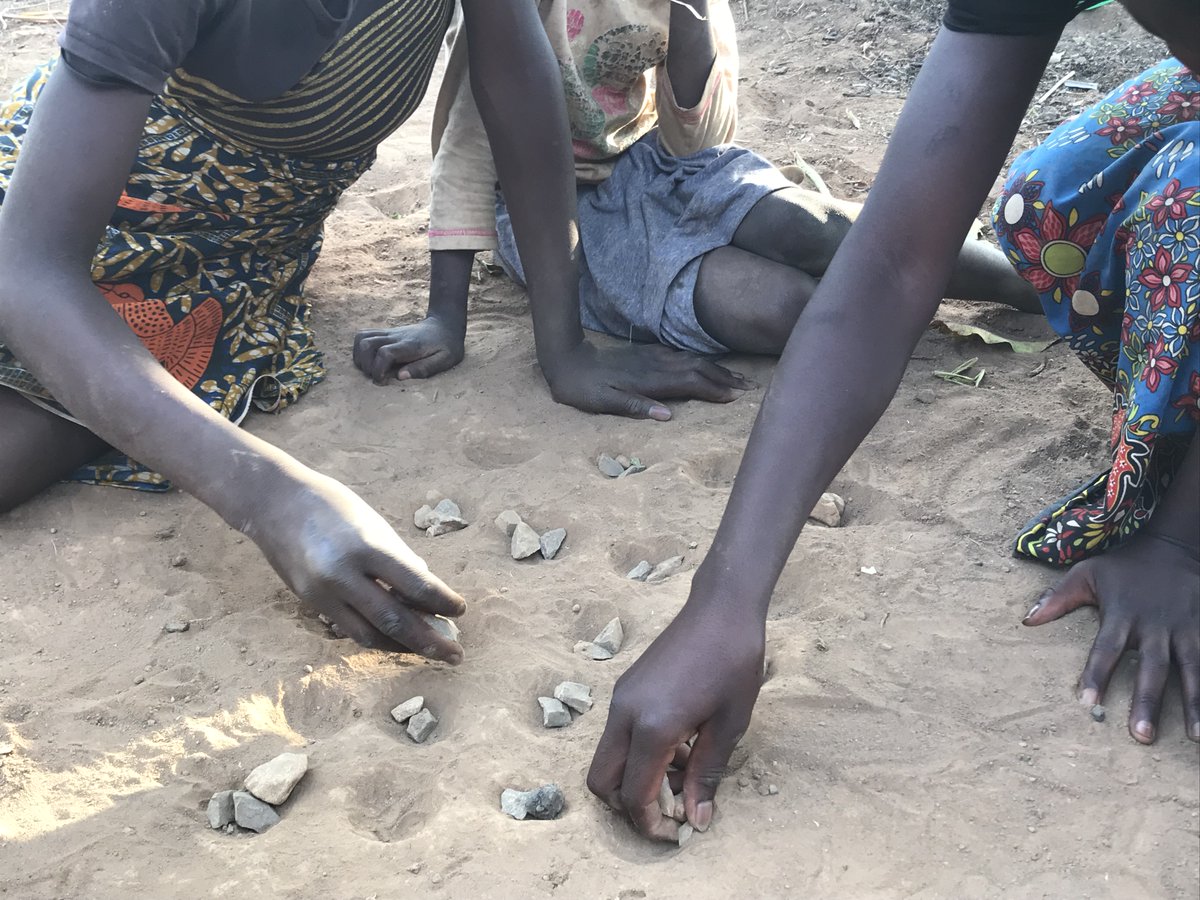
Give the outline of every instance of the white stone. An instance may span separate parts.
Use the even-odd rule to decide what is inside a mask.
[[[410,719],[419,713],[424,707],[424,696],[416,696],[395,707],[391,712],[391,715],[396,722],[402,725],[407,723]]]
[[[292,753],[284,753],[269,762],[259,766],[248,775],[245,781],[245,789],[257,798],[272,805],[278,805],[284,803],[307,771],[309,758],[304,754]]]
[[[840,527],[845,507],[845,500],[837,494],[827,492],[823,494],[813,510],[810,514],[810,518],[828,527],[834,528]]]
[[[432,506],[424,505],[414,513],[414,526],[421,530],[426,530],[431,526],[434,513]]]
[[[554,689],[554,697],[569,708],[581,714],[591,709],[593,705],[590,686],[574,682],[562,682]]]
[[[684,847],[691,839],[695,832],[694,826],[684,822],[680,827],[678,832],[677,843],[680,848]]]

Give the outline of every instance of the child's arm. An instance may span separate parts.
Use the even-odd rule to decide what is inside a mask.
[[[391,649],[406,647],[439,659],[460,660],[462,648],[443,639],[417,616],[417,610],[454,615],[463,612],[463,601],[435,577],[384,521],[352,492],[225,420],[174,379],[145,348],[91,282],[93,255],[127,180],[150,105],[151,94],[131,87],[98,87],[75,75],[66,64],[59,64],[42,92],[0,213],[0,332],[10,348],[71,413],[102,439],[169,477],[254,540],[289,586],[362,644]]]
[[[656,107],[658,114],[659,141],[666,152],[676,156],[688,156],[707,148],[734,141],[737,124],[738,59],[735,27],[727,0],[689,0],[689,4],[704,20],[698,19],[689,8],[672,2],[667,61],[659,70],[656,82]]]

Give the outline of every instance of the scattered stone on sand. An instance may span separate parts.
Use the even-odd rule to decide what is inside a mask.
[[[933,403],[937,400],[934,391],[926,389],[918,392],[915,399],[920,403],[928,405]]]
[[[1106,710],[1104,706],[1099,704],[1097,704],[1091,707],[1090,714],[1094,721],[1099,722],[1104,722],[1106,718]]]
[[[440,635],[450,641],[458,642],[460,638],[460,629],[454,621],[445,617],[417,611],[418,616],[428,625]]]
[[[433,733],[438,723],[437,719],[426,707],[415,715],[408,721],[407,733],[412,740],[417,743],[424,743]]]
[[[675,806],[674,799],[674,794],[667,776],[664,776],[661,784],[658,799],[659,808],[663,815],[669,818],[673,816]]]
[[[210,827],[215,830],[223,829],[234,821],[235,814],[234,807],[234,791],[226,790],[214,794],[208,803],[207,814]]]
[[[581,605],[577,603],[572,606],[572,611],[575,615],[581,612]]]
[[[547,697],[539,697],[538,702],[543,710],[543,727],[548,728],[560,728],[571,724],[571,717],[569,709],[558,699]]]
[[[811,513],[809,518],[831,528],[840,528],[845,507],[845,500],[837,494],[827,492],[823,494]]]
[[[187,565],[189,559],[184,555],[180,554],[173,557],[170,562],[171,567],[176,568],[181,568]]]
[[[263,833],[278,823],[281,819],[272,807],[247,791],[237,791],[233,793],[234,812],[235,820],[238,826],[259,833]]]
[[[555,558],[564,543],[567,536],[567,531],[562,528],[559,528],[548,531],[540,537],[540,550],[544,559],[551,560]]]
[[[593,704],[590,687],[581,683],[571,682],[562,682],[554,689],[554,698],[577,713],[583,714],[592,708]]]
[[[662,582],[674,575],[682,568],[684,561],[684,556],[676,556],[660,563],[651,571],[645,580],[649,584],[657,584]]]
[[[541,539],[537,532],[528,525],[523,522],[516,526],[512,534],[510,550],[513,560],[524,560],[540,552],[541,548]]]
[[[522,524],[523,520],[519,514],[510,509],[504,511],[498,515],[494,521],[497,528],[505,533],[505,537],[511,537],[518,525]]]
[[[646,471],[647,467],[642,464],[638,460],[634,459],[631,463],[619,477],[624,478],[642,473]]]
[[[163,628],[164,632],[170,634],[184,633],[190,630],[190,622],[179,622],[173,621],[165,624]]]
[[[627,579],[644,582],[654,569],[654,566],[646,560],[641,560],[627,575]]]
[[[605,648],[593,643],[588,643],[586,651],[587,655],[593,660],[598,661],[605,661],[613,658],[614,654]]]
[[[863,567],[860,567],[860,573],[864,575],[874,576],[879,574],[879,570],[874,566],[867,566]]]
[[[283,753],[271,761],[259,766],[248,775],[245,781],[245,789],[255,797],[272,805],[278,805],[285,802],[308,769],[308,758],[305,754],[291,753]]]
[[[772,796],[776,795],[780,792],[778,786],[774,784],[770,784],[767,789],[767,793]]]
[[[444,499],[432,508],[424,504],[414,515],[414,525],[418,528],[424,530],[429,537],[436,537],[466,528],[469,523],[464,519],[460,508],[453,500]]]
[[[561,813],[565,805],[565,797],[557,784],[548,784],[533,790],[524,792],[506,788],[501,797],[501,808],[504,813],[517,820],[531,819],[550,820],[557,818]]]
[[[424,708],[424,696],[416,696],[395,707],[391,711],[392,718],[399,724],[404,725]]]
[[[693,826],[685,822],[680,827],[678,832],[677,843],[680,848],[684,847],[694,835],[695,831]]]
[[[626,467],[622,466],[616,459],[606,454],[602,454],[598,459],[597,464],[600,471],[609,478],[618,478],[626,472]]]
[[[593,639],[593,644],[615,656],[620,650],[624,639],[623,627],[619,618],[613,618],[604,628],[597,637]]]

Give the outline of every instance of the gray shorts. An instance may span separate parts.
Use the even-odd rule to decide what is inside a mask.
[[[705,332],[695,315],[694,291],[703,255],[729,244],[745,216],[765,196],[792,184],[762,156],[734,145],[712,148],[682,159],[663,153],[653,131],[622,156],[609,179],[597,185],[580,185],[578,197],[582,249],[580,295],[582,324],[588,329],[639,342],[658,342],[681,350],[717,355],[729,350]],[[512,278],[524,286],[524,274],[504,199],[497,198],[498,259]]]

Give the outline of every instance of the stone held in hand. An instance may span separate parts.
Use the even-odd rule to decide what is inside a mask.
[[[524,522],[520,515],[513,510],[505,510],[497,516],[494,522],[497,528],[505,533],[505,536],[511,538],[515,529]]]
[[[604,628],[591,643],[614,656],[620,651],[624,638],[623,628],[619,618],[613,618]]]
[[[628,579],[641,582],[645,582],[655,567],[648,561],[642,559],[627,575]]]
[[[684,561],[684,556],[676,556],[660,563],[650,572],[645,580],[649,584],[657,584],[662,582],[674,575],[682,568]]]
[[[561,789],[557,784],[547,784],[533,790],[524,792],[513,789],[505,789],[501,796],[501,808],[504,813],[517,820],[533,819],[538,820],[552,820],[560,815],[565,805],[565,798]]]
[[[308,757],[304,754],[284,753],[269,762],[259,766],[248,775],[245,781],[245,789],[256,798],[272,805],[278,805],[285,802],[308,769]]]
[[[404,725],[424,708],[424,696],[416,696],[395,707],[391,711],[392,718],[399,724]]]
[[[677,844],[681,849],[690,841],[696,831],[693,826],[685,822],[679,828],[677,839]]]
[[[423,743],[432,735],[439,721],[428,708],[422,710],[411,718],[408,723],[407,734],[415,743]]]
[[[459,641],[461,632],[457,624],[452,620],[446,617],[418,611],[417,615],[428,625],[440,635],[446,639],[455,642]]]
[[[597,465],[600,471],[609,478],[619,478],[625,473],[626,469],[622,464],[612,457],[606,454],[602,454],[598,459]]]
[[[546,697],[539,697],[538,702],[543,710],[543,727],[548,728],[558,728],[568,726],[571,722],[570,710],[558,699]]]
[[[524,560],[540,552],[541,548],[541,540],[539,534],[522,521],[514,530],[512,536],[510,550],[512,558],[516,560]]]
[[[581,683],[571,682],[562,682],[554,689],[554,698],[576,712],[582,714],[591,709],[593,705],[590,687]]]
[[[261,834],[280,822],[280,818],[273,808],[268,804],[246,791],[238,791],[233,793],[234,813],[235,821],[238,826]]]
[[[567,536],[567,531],[561,527],[547,532],[540,537],[540,550],[544,559],[551,560],[555,558],[564,543]]]
[[[813,510],[810,514],[809,518],[831,528],[840,527],[845,508],[845,500],[837,494],[827,492],[823,494]]]
[[[207,814],[210,827],[215,830],[221,829],[233,822],[235,817],[234,802],[234,791],[228,790],[214,793],[207,806]]]
[[[675,807],[674,794],[667,776],[664,776],[660,787],[660,791],[658,799],[659,807],[663,815],[669,818],[673,816]]]

